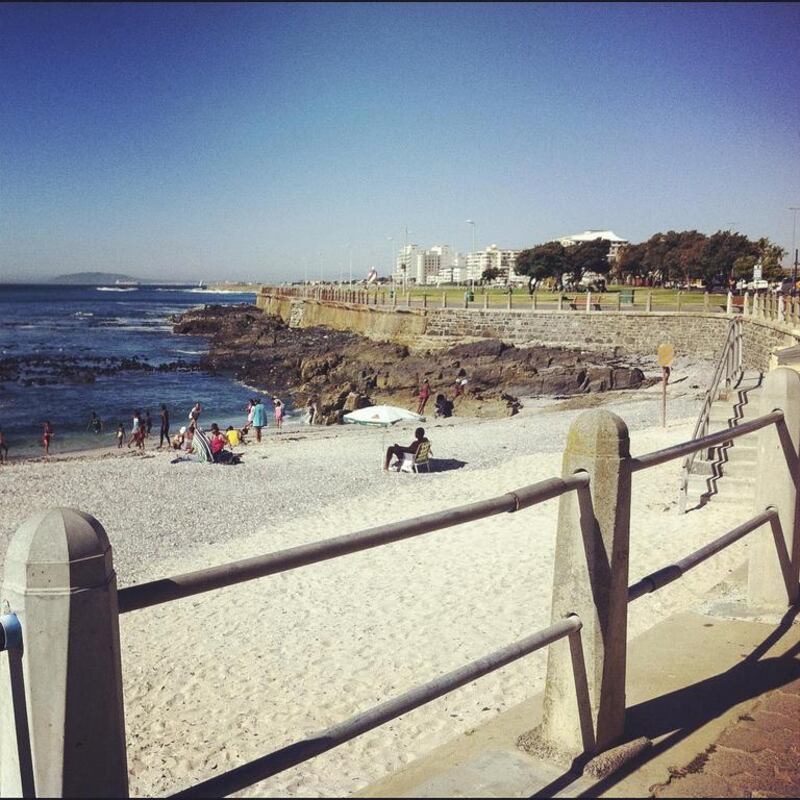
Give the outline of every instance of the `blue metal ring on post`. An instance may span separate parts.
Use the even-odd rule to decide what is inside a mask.
[[[5,650],[13,650],[20,649],[22,645],[22,630],[20,622],[16,614],[11,613],[9,614],[0,615],[0,651]]]

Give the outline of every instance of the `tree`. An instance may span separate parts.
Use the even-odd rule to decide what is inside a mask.
[[[483,281],[490,282],[495,280],[501,275],[501,271],[499,269],[492,267],[487,267],[483,272],[481,277]]]
[[[700,255],[699,263],[701,275],[707,287],[711,285],[715,280],[726,283],[734,277],[734,264],[739,258],[751,256],[756,258],[760,255],[757,243],[750,241],[745,235],[727,230],[717,232],[707,239]]]
[[[604,275],[608,273],[611,267],[608,257],[611,244],[609,240],[601,239],[589,240],[591,241],[580,242],[566,249],[566,256],[568,268],[572,275],[573,280],[576,284],[586,272],[596,272]]]
[[[647,250],[647,243],[640,243],[638,244],[630,244],[621,249],[618,256],[617,267],[620,276],[630,275],[634,276],[643,277],[648,273],[644,261]]]
[[[560,284],[562,273],[569,271],[569,265],[564,247],[558,242],[548,242],[520,252],[516,258],[515,271],[519,274],[529,276],[529,285],[535,280],[539,280],[553,276]]]

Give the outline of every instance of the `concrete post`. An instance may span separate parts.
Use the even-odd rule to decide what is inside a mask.
[[[648,292],[646,302],[645,312],[651,312],[652,310],[652,292]]]
[[[786,317],[785,310],[785,303],[783,295],[779,295],[778,300],[778,309],[777,307],[778,321],[781,322],[785,322]]]
[[[586,302],[585,309],[587,313],[591,310],[591,292],[587,290]]]
[[[512,308],[512,294],[510,291],[507,296],[507,310],[511,310]]]
[[[749,292],[745,291],[743,299],[743,316],[749,316],[750,308],[750,302]]]
[[[445,289],[442,294],[442,302],[441,307],[446,309],[447,305],[447,292]]]
[[[615,309],[618,313],[621,309],[621,295],[618,291],[616,294],[615,305]]]
[[[678,290],[676,298],[676,311],[679,312],[681,311],[682,299],[682,291]]]
[[[732,292],[728,291],[727,295],[726,308],[726,313],[730,315],[733,311],[733,296]]]
[[[406,292],[406,307],[410,307],[410,292]]]
[[[534,291],[532,295],[532,310],[536,311],[537,309],[537,300],[538,300],[536,291]]]
[[[753,534],[748,574],[748,597],[751,605],[785,607],[797,600],[800,571],[800,517],[798,503],[797,479],[800,472],[800,373],[787,367],[779,367],[767,373],[760,398],[759,413],[763,415],[777,409],[783,410],[785,426],[769,426],[758,431],[758,457],[756,473],[755,508],[759,513],[769,506],[774,506],[779,512],[780,525],[790,563],[785,565],[786,577],[781,567],[772,530],[764,526]]]
[[[483,309],[486,310],[488,309],[488,292],[484,291],[483,298]]]
[[[708,291],[707,291],[705,292],[704,293],[704,311],[708,313],[709,307],[710,295]]]
[[[423,294],[422,299],[422,305],[423,309],[427,309],[427,294]]]
[[[561,293],[559,292],[557,303],[557,310],[560,311],[563,309],[563,297]]]
[[[624,730],[631,476],[628,428],[620,417],[603,409],[584,412],[571,424],[563,457],[562,476],[570,476],[579,471],[588,472],[591,488],[566,494],[560,498],[555,555],[552,621],[557,621],[570,614],[578,614],[583,624],[579,643],[562,639],[549,647],[542,726],[534,732],[535,748],[553,754],[565,764],[582,753],[596,753],[611,747],[622,735]]]
[[[469,308],[469,304],[468,295],[465,291],[463,301],[463,305],[464,309],[468,309]]]
[[[23,643],[20,669],[13,671],[7,658],[0,659],[0,782],[0,796],[9,797],[22,795],[19,753],[10,681],[17,687],[26,707],[29,752],[23,752],[23,762],[29,765],[37,797],[128,797],[128,788],[116,579],[113,568],[111,547],[103,527],[93,517],[71,508],[56,508],[33,515],[13,534],[6,557],[2,599],[21,620]]]

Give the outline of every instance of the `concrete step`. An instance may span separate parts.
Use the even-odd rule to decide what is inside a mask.
[[[753,479],[756,466],[756,460],[741,460],[731,459],[727,461],[717,462],[702,460],[695,460],[690,477],[694,475],[705,477],[709,477],[715,474],[715,470],[721,473],[723,477],[737,477]]]

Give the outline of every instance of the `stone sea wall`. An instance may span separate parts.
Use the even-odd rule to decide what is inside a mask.
[[[600,312],[566,311],[497,310],[447,308],[407,309],[284,297],[266,292],[257,297],[258,307],[295,327],[320,326],[357,333],[371,339],[429,346],[454,339],[497,338],[515,345],[538,344],[554,346],[580,347],[585,350],[619,348],[620,353],[655,354],[659,343],[671,342],[676,352],[714,359],[721,349],[731,317],[721,313],[605,311]],[[800,331],[784,323],[744,316],[743,325],[745,367],[764,370],[769,368],[771,356],[776,349],[800,343]]]

